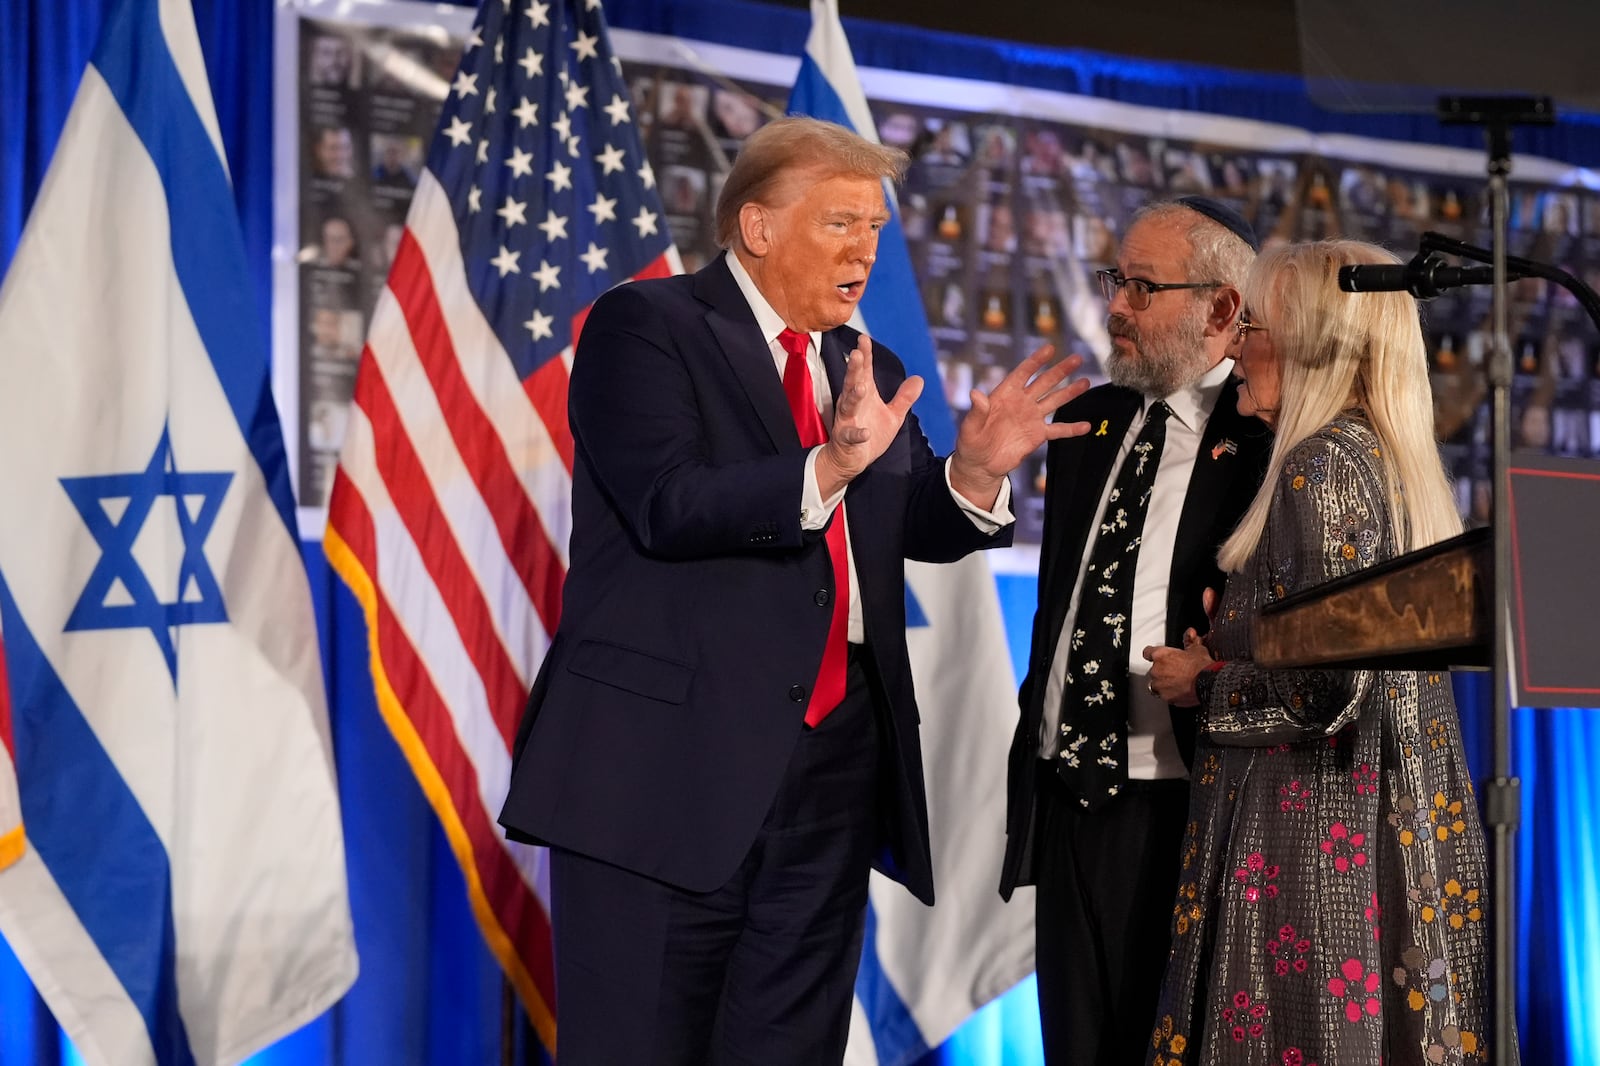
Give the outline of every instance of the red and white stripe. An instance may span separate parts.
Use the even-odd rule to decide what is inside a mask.
[[[554,1044],[554,989],[548,914],[548,880],[543,851],[509,843],[494,822],[509,786],[512,744],[528,690],[558,622],[568,553],[573,445],[565,414],[571,347],[523,381],[469,291],[450,203],[435,178],[423,173],[386,288],[375,310],[356,385],[348,432],[331,498],[327,553],[366,609],[380,706],[445,827],[463,869],[479,924],[517,989],[547,1047]],[[676,252],[668,252],[643,273],[663,276],[678,269]]]

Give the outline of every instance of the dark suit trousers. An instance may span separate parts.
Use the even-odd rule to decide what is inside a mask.
[[[552,896],[558,996],[558,1059],[562,1066],[820,1066],[842,1061],[861,947],[876,826],[880,731],[863,666],[851,655],[845,700],[814,729],[803,729],[773,805],[749,853],[730,881],[712,893],[693,893],[559,848],[552,851]]]
[[[1187,780],[1130,781],[1121,793],[1095,812],[1086,812],[1060,782],[1051,764],[1040,760],[1036,906],[1037,980],[1045,1056],[1048,1066],[1141,1066],[1147,1059],[1168,954],[1189,792]]]

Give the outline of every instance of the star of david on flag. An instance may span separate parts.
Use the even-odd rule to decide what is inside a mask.
[[[141,472],[61,478],[61,484],[103,552],[65,625],[68,631],[148,628],[162,652],[175,685],[177,681],[177,651],[171,630],[182,625],[227,622],[226,605],[203,549],[234,475],[228,471],[182,473],[174,468],[169,429],[165,427],[148,464]],[[135,555],[135,544],[162,498],[170,498],[181,540],[181,556],[175,580],[176,595],[173,601],[164,603]]]

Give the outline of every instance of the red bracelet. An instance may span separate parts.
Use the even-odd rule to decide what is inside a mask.
[[[1213,673],[1220,672],[1227,663],[1223,660],[1213,660],[1203,669]]]

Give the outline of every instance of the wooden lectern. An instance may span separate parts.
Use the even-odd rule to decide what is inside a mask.
[[[1485,527],[1302,592],[1262,609],[1256,625],[1257,659],[1263,666],[1422,669],[1489,667],[1493,635],[1492,614],[1494,553],[1489,529]],[[1514,705],[1549,707],[1600,707],[1600,568],[1592,549],[1600,522],[1600,462],[1518,452],[1508,468],[1510,694]]]
[[[1315,666],[1360,668],[1438,669],[1487,666],[1491,638],[1492,558],[1490,531],[1484,527],[1287,597],[1261,610],[1254,636],[1257,662],[1268,668]]]

